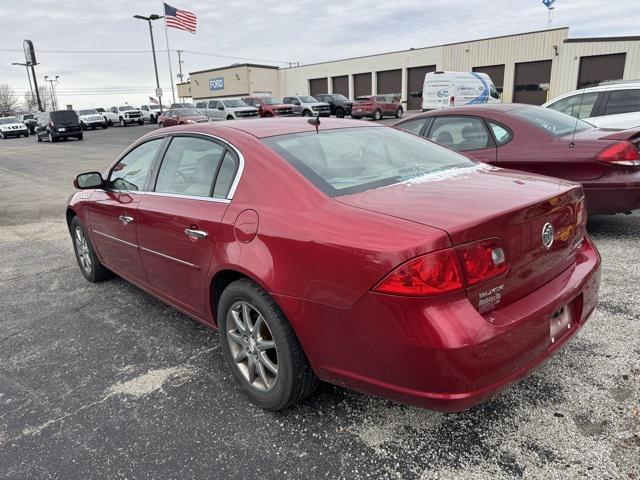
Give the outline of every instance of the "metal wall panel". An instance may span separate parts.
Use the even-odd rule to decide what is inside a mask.
[[[361,73],[353,75],[354,81],[354,97],[370,95],[372,94],[372,73]]]
[[[580,89],[599,84],[604,81],[620,80],[623,79],[626,60],[626,52],[619,54],[615,54],[591,56],[585,56],[581,57],[578,77],[577,88]]]
[[[402,69],[395,69],[397,70],[380,71],[376,73],[377,89],[377,94],[394,94],[400,97],[402,90]]]
[[[407,74],[407,110],[418,110],[422,108],[422,94],[425,76],[428,73],[437,70],[436,65],[428,65],[430,66],[425,66],[409,68]]]
[[[338,76],[332,77],[332,93],[341,94],[348,98],[349,94],[349,79],[348,75]]]
[[[328,84],[327,79],[325,76],[324,78],[310,79],[309,82],[309,90],[311,97],[317,94],[328,93]]]
[[[549,60],[534,62],[525,62],[516,64],[514,90],[513,101],[517,103],[522,103],[540,105],[547,101],[547,93],[551,77],[552,60]]]

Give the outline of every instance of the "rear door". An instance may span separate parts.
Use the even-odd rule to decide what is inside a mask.
[[[434,118],[427,132],[426,137],[440,144],[452,149],[460,152],[478,161],[489,163],[495,163],[497,158],[496,146],[484,120],[481,117],[457,115],[441,115]]]
[[[606,94],[597,113],[597,117],[586,120],[601,128],[605,128],[628,129],[640,126],[640,88],[629,88],[623,89],[609,90]]]
[[[129,152],[115,165],[110,174],[105,189],[95,191],[88,206],[89,221],[94,245],[106,266],[123,276],[142,283],[148,283],[139,254],[137,232],[139,221],[137,208],[148,186],[154,161],[163,144],[164,138],[159,138],[142,143]]]
[[[205,136],[183,135],[172,138],[160,166],[153,191],[144,196],[139,206],[140,221],[138,229],[141,257],[151,285],[161,295],[171,302],[199,318],[206,319],[210,300],[209,290],[206,281],[222,218],[230,202],[228,195],[239,165],[238,155],[224,144]]]

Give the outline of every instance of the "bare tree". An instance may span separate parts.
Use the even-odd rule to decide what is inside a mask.
[[[17,104],[18,100],[13,89],[9,85],[5,84],[0,84],[0,112],[11,112]]]
[[[23,104],[29,111],[36,110],[38,107],[37,98],[28,91],[24,96]],[[50,97],[49,90],[44,86],[39,86],[38,90],[40,95],[42,106],[44,110],[47,110],[50,103]]]

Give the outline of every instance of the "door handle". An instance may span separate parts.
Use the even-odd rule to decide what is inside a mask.
[[[196,239],[204,238],[208,236],[208,233],[205,231],[197,230],[186,228],[184,231],[185,234],[190,237]]]
[[[121,222],[125,225],[129,224],[129,223],[133,222],[134,218],[125,214],[123,214],[118,217]]]

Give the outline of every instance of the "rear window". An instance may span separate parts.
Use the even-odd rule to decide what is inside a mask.
[[[572,134],[574,131],[579,132],[594,128],[594,126],[584,121],[575,118],[569,115],[547,108],[532,106],[514,110],[510,113],[523,119],[529,123],[555,136],[562,136]]]
[[[64,110],[60,111],[55,111],[50,113],[50,120],[55,123],[64,122],[77,122],[78,120],[75,111],[69,110]]]
[[[262,140],[323,192],[332,197],[361,192],[409,180],[433,173],[473,166],[473,162],[466,157],[421,138],[392,128],[364,127],[366,128],[348,128],[271,137]]]

